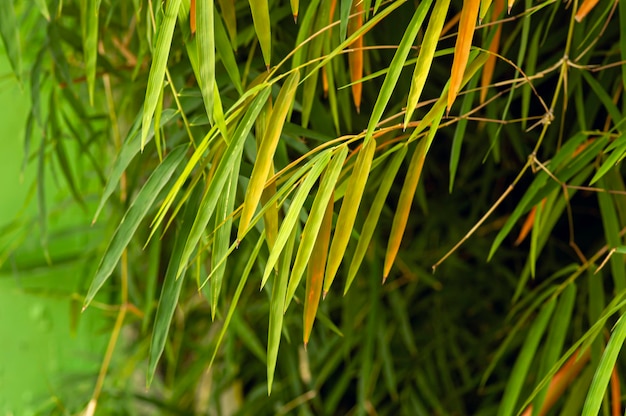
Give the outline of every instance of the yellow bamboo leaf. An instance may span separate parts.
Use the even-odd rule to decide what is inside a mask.
[[[325,268],[330,240],[334,202],[332,194],[326,208],[322,222],[309,262],[306,283],[306,294],[304,302],[303,327],[303,340],[305,347],[308,343],[317,311],[321,295]]]
[[[349,54],[350,79],[352,84],[351,88],[354,102],[357,112],[360,112],[360,108],[362,92],[362,83],[360,81],[363,76],[363,35],[356,38],[349,46],[353,49]],[[355,1],[352,7],[352,13],[356,13],[356,16],[349,20],[348,25],[348,35],[350,36],[361,28],[363,24],[363,1]]]
[[[292,104],[300,77],[298,71],[294,71],[287,79],[279,93],[272,111],[268,125],[260,145],[247,189],[241,216],[238,233],[238,240],[239,242],[247,230],[248,226],[260,199],[273,162],[274,155],[285,121],[288,112]]]
[[[431,145],[443,114],[442,108],[434,118],[428,136],[419,142],[414,152],[410,162],[407,174],[401,191],[393,221],[386,253],[385,258],[383,276],[383,282],[386,280],[397,255],[403,236],[409,216],[414,195],[418,185],[426,155]]]
[[[325,297],[333,281],[341,263],[351,235],[358,210],[369,174],[376,147],[376,140],[373,138],[366,143],[360,151],[355,162],[352,174],[348,182],[346,191],[335,227],[335,231],[329,252],[329,256],[324,283],[324,297]]]
[[[582,4],[578,10],[575,16],[575,20],[580,23],[587,15],[597,4],[599,0],[584,0]]]
[[[492,80],[497,58],[496,54],[498,52],[502,28],[502,24],[498,23],[495,29],[495,32],[488,48],[490,53],[484,66],[481,76],[480,104],[484,103],[488,92],[488,87]],[[497,19],[503,11],[503,2],[499,1],[496,1],[493,8],[492,16],[493,20]]]
[[[468,60],[472,41],[476,25],[480,3],[480,0],[464,0],[464,2],[460,17],[459,28],[455,49],[450,80],[450,85],[448,93],[447,109],[448,113],[455,100],[460,90],[463,77]]]
[[[426,32],[423,39],[421,49],[416,62],[405,114],[404,127],[405,129],[418,103],[430,69],[439,39],[440,39],[444,22],[450,5],[450,0],[438,0],[434,6]]]
[[[278,219],[278,206],[276,201],[275,201],[269,205],[263,216],[266,233],[266,240],[268,244],[268,248],[271,250],[274,245],[278,231],[279,220]],[[257,147],[260,147],[262,136],[263,138],[267,129],[272,108],[272,102],[270,98],[259,115],[255,123],[256,127]],[[277,191],[276,182],[271,182],[263,191],[261,198],[261,203],[263,206],[267,205]],[[268,178],[274,175],[274,167],[272,162],[268,176]]]
[[[249,4],[251,9],[254,27],[257,35],[266,67],[269,69],[271,58],[271,25],[270,20],[268,0],[249,0]]]

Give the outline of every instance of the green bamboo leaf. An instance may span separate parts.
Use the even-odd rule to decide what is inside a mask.
[[[141,118],[141,112],[137,117],[127,136],[108,176],[107,182],[104,188],[102,196],[92,222],[95,223],[100,213],[104,207],[107,201],[118,185],[120,178],[135,156],[139,153],[141,148],[140,134]],[[164,126],[174,119],[178,114],[175,110],[167,109],[162,112],[160,120],[159,128]],[[152,139],[154,135],[154,126],[151,125],[148,134],[146,142]]]
[[[540,341],[555,308],[556,304],[555,298],[551,298],[542,308],[531,327],[516,361],[506,386],[498,411],[498,416],[509,416],[515,414],[515,409],[522,387],[531,364],[535,356]]]
[[[236,158],[241,158],[245,140],[254,124],[256,118],[270,95],[270,88],[266,88],[261,91],[250,105],[244,116],[237,127],[229,144],[219,164],[209,185],[204,197],[196,219],[187,239],[179,265],[177,274],[180,275],[186,266],[202,235],[215,209],[218,198],[232,170],[233,163]]]
[[[622,245],[623,241],[620,233],[621,225],[618,217],[614,199],[612,195],[604,192],[598,192],[597,195],[604,232],[609,247],[617,247]],[[626,289],[626,271],[623,266],[624,264],[624,259],[622,255],[613,255],[609,261],[616,293]],[[615,189],[606,177],[599,180],[599,186],[603,189]]]
[[[184,279],[183,277],[176,279],[176,266],[184,248],[185,236],[190,232],[193,221],[202,196],[203,190],[201,186],[196,186],[186,204],[185,210],[182,217],[182,225],[180,229],[177,233],[177,237],[174,241],[174,246],[166,272],[159,300],[157,306],[157,311],[154,320],[153,332],[150,345],[148,371],[147,374],[147,386],[149,387],[152,382],[158,362],[163,352],[169,331],[170,326],[178,301]]]
[[[199,65],[199,76],[197,80],[199,84],[206,112],[210,123],[213,125],[215,72],[215,41],[214,18],[214,7],[213,0],[196,0],[196,14],[197,18],[196,35],[196,43]]]
[[[279,93],[272,111],[269,122],[260,146],[257,151],[257,157],[252,171],[247,189],[240,220],[237,239],[241,240],[247,231],[251,219],[256,209],[262,194],[273,160],[274,154],[289,110],[292,105],[299,80],[299,72],[295,71],[288,78]]]
[[[332,155],[332,150],[326,150],[318,154],[315,158],[315,162],[306,176],[300,185],[293,199],[290,204],[289,209],[280,227],[276,240],[266,264],[261,284],[261,288],[264,286],[271,273],[278,261],[287,241],[298,221],[303,205],[313,186],[326,167],[329,163]]]
[[[283,325],[284,306],[292,254],[295,242],[297,231],[297,227],[293,227],[291,231],[285,246],[285,249],[281,257],[277,275],[273,283],[270,305],[269,327],[268,332],[267,360],[268,396],[271,394],[280,342],[281,333]]]
[[[130,206],[121,221],[101,261],[84,301],[83,310],[87,308],[96,294],[112,273],[118,263],[121,256],[142,221],[153,204],[159,193],[169,181],[171,176],[183,159],[188,149],[188,145],[181,145],[172,150],[159,166],[155,169]]]
[[[404,121],[404,128],[406,128],[418,103],[430,69],[445,20],[450,4],[450,0],[437,0],[430,17],[428,27],[424,36],[418,58],[416,63],[409,93]],[[430,2],[427,7],[430,7]]]
[[[266,67],[269,69],[271,60],[271,26],[269,10],[269,0],[249,0],[249,4],[251,9],[254,27],[257,35]]]
[[[335,277],[341,263],[351,235],[356,217],[363,194],[376,148],[376,141],[373,139],[364,144],[359,152],[347,185],[347,189],[338,217],[333,238],[330,249],[324,282],[324,298],[327,293]]]
[[[545,171],[541,171],[537,175],[516,207],[496,236],[487,259],[491,259],[496,250],[522,215],[530,210],[532,205],[542,199],[544,195],[538,193],[545,188],[547,183],[551,181],[555,187],[559,185],[551,180]],[[548,168],[557,167],[572,155],[576,148],[585,140],[586,136],[581,133],[569,139],[548,165]],[[552,191],[553,187],[548,190]]]
[[[359,269],[371,241],[382,210],[385,205],[386,199],[393,184],[399,168],[406,155],[408,147],[404,144],[398,145],[392,160],[390,161],[382,175],[382,181],[365,220],[349,269],[344,290],[344,295],[347,293]]]
[[[614,124],[624,119],[623,115],[613,101],[613,100],[600,83],[587,71],[581,71],[582,76],[602,103],[612,119]]]
[[[590,185],[595,184],[599,179],[603,177],[623,159],[626,154],[626,143],[619,140],[617,140],[613,143],[619,143],[618,147],[615,148],[608,157],[604,160],[591,180]]]
[[[22,60],[19,33],[17,24],[19,20],[15,13],[14,0],[4,0],[0,2],[0,35],[4,44],[13,72],[20,83],[22,78]],[[39,90],[35,93],[39,94]]]
[[[221,16],[224,20],[230,38],[231,46],[233,50],[237,50],[237,26],[236,19],[235,0],[218,0],[220,7],[221,12]]]
[[[290,303],[300,282],[302,276],[311,256],[329,202],[335,188],[336,183],[348,153],[348,147],[344,143],[337,151],[329,165],[321,181],[320,186],[313,203],[309,215],[301,236],[300,242],[291,273],[286,298],[285,311]]]
[[[543,377],[548,374],[560,357],[570,325],[571,320],[576,298],[576,284],[570,283],[565,289],[559,300],[547,334],[544,350],[540,360],[539,373],[539,377]],[[537,396],[533,402],[533,414],[537,414],[542,407],[543,402],[548,391],[546,386]]]
[[[241,94],[243,94],[243,90],[239,71],[235,56],[231,45],[229,42],[228,35],[222,21],[223,16],[216,14],[214,19],[215,37],[215,42],[218,54],[224,67],[228,73],[229,77],[237,91]]]
[[[165,14],[157,33],[156,45],[153,52],[153,58],[150,70],[144,104],[142,119],[141,147],[142,151],[146,143],[149,132],[152,119],[155,111],[162,87],[175,25],[177,16],[180,6],[181,0],[169,0],[166,4]]]
[[[217,336],[215,348],[209,362],[208,368],[211,368],[223,339],[231,321],[234,318],[236,309],[240,298],[251,271],[256,262],[259,252],[265,241],[265,236],[263,232],[258,239],[256,244],[248,258],[248,260],[245,266],[229,307],[228,311],[218,336]],[[265,361],[265,356],[264,358],[262,348],[261,350],[262,361]]]
[[[101,0],[81,0],[80,4],[81,10],[81,23],[82,33],[83,51],[85,62],[85,68],[90,104],[93,105],[93,101],[95,84],[98,47],[98,16]]]
[[[297,23],[297,19],[299,14],[299,0],[290,0],[290,4],[294,21],[295,22]]]
[[[46,0],[35,0],[35,3],[39,9],[39,10],[42,15],[46,20],[50,21],[50,15]]]
[[[340,0],[340,39],[342,42],[346,40],[348,24],[350,13],[352,6],[353,0]]]
[[[543,201],[535,205],[535,214],[533,223],[533,227],[531,233],[531,237],[528,261],[530,266],[530,270],[532,278],[535,278],[535,273],[536,263],[538,255],[538,241],[540,234],[545,233],[543,226],[543,214],[545,203],[544,205]]]
[[[583,409],[582,416],[594,416],[599,414],[602,403],[612,372],[615,367],[618,356],[626,339],[626,320],[622,314],[616,324],[591,383]]]
[[[455,178],[461,153],[462,144],[465,137],[465,133],[468,122],[468,118],[462,117],[458,121],[452,141],[449,170],[450,174],[449,187],[449,192],[452,193]],[[478,77],[472,77],[468,88],[469,92],[464,96],[461,108],[461,114],[467,114],[472,108],[476,91],[473,91],[477,84],[479,79]]]
[[[226,261],[222,262],[218,265],[219,260],[225,257],[228,251],[230,244],[231,232],[233,219],[231,215],[233,211],[237,189],[241,159],[237,157],[234,161],[229,182],[219,197],[216,210],[215,223],[215,234],[211,259],[213,276],[210,281],[210,289],[211,311],[212,319],[215,319],[219,297],[226,268]]]
[[[396,52],[389,66],[389,71],[386,76],[382,86],[378,94],[376,102],[369,120],[364,141],[366,143],[372,138],[373,132],[377,124],[378,124],[396,86],[402,70],[426,15],[433,0],[426,0],[421,2],[415,11],[413,17],[408,25]]]

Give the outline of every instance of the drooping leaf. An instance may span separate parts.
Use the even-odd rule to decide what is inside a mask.
[[[199,76],[198,81],[201,91],[205,109],[210,123],[213,124],[214,100],[215,70],[215,49],[214,10],[213,0],[196,0],[196,6],[197,26],[196,30],[197,48],[199,64]]]
[[[153,57],[149,75],[142,117],[141,140],[141,149],[143,150],[147,140],[151,123],[161,91],[174,30],[181,0],[171,0],[166,3],[165,14],[158,30],[156,44],[153,53]]]
[[[172,150],[160,165],[156,168],[129,207],[113,236],[102,258],[84,301],[83,311],[89,305],[97,293],[113,272],[123,253],[140,224],[152,206],[160,191],[166,186],[175,170],[183,159],[188,149],[188,145],[181,145]]]
[[[448,90],[447,111],[449,112],[461,88],[461,85],[469,57],[470,50],[475,29],[480,5],[480,0],[464,0],[462,9],[457,40],[455,46],[455,50],[450,79],[450,85]]]
[[[267,68],[269,70],[271,59],[271,27],[268,0],[249,0],[249,4],[251,9],[255,31],[260,44],[264,61]]]
[[[4,44],[11,66],[16,77],[21,83],[22,75],[22,60],[20,40],[18,26],[18,18],[15,13],[14,0],[5,0],[0,3],[0,35]]]

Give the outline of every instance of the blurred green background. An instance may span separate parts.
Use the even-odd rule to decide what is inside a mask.
[[[26,85],[19,85],[10,68],[4,49],[0,48],[0,173],[2,194],[0,204],[0,415],[26,415],[73,402],[72,397],[84,397],[80,392],[88,394],[93,388],[107,339],[102,333],[108,323],[99,309],[93,308],[81,315],[79,307],[82,301],[77,295],[92,267],[91,263],[83,254],[87,248],[99,243],[101,230],[94,226],[89,233],[70,233],[77,228],[90,227],[91,213],[71,203],[69,192],[61,181],[56,180],[54,170],[46,172],[46,183],[51,185],[45,197],[50,218],[47,228],[47,244],[42,243],[35,186],[33,182],[37,175],[37,163],[31,159],[22,170],[24,158],[24,132],[30,104],[29,93]],[[36,131],[32,141],[38,143]]]

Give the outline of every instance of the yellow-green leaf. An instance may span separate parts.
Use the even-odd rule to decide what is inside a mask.
[[[271,27],[269,11],[269,0],[249,0],[255,31],[257,35],[266,67],[269,69],[271,58]]]
[[[199,77],[197,81],[199,83],[205,108],[210,123],[213,124],[214,106],[214,96],[215,72],[215,50],[214,9],[213,0],[196,0],[196,14],[197,24],[196,29],[197,47],[199,66]]]
[[[265,185],[273,160],[274,155],[282,130],[288,112],[292,104],[299,80],[299,71],[294,71],[287,79],[278,96],[271,114],[269,124],[258,150],[256,159],[247,189],[239,225],[238,240],[242,239],[246,232],[251,219],[256,209]]]

